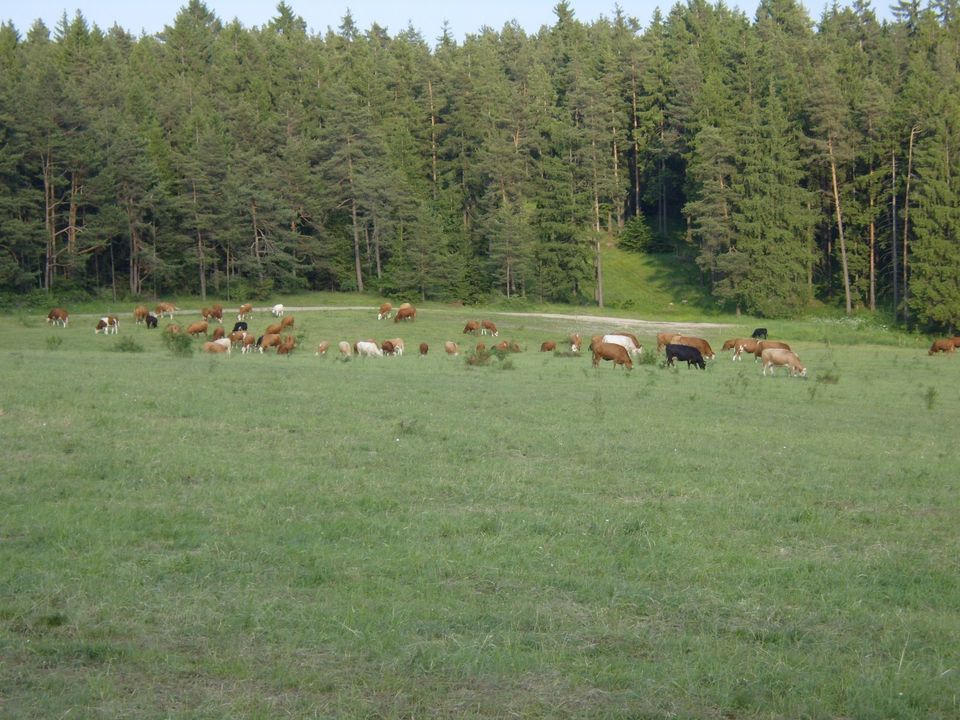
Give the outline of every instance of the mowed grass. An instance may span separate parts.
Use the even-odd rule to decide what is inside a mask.
[[[525,351],[477,368],[440,351],[444,339],[473,345],[459,330],[482,310],[424,308],[413,325],[376,322],[375,313],[341,309],[295,313],[304,345],[291,356],[175,356],[125,314],[119,337],[93,336],[94,317],[73,319],[68,330],[50,328],[39,314],[0,318],[0,433],[5,451],[0,484],[0,716],[14,718],[538,717],[651,718],[952,718],[960,716],[960,545],[957,531],[960,403],[960,357],[928,357],[922,348],[812,341],[796,343],[811,377],[761,377],[759,366],[720,356],[704,371],[642,363],[629,373],[579,357],[535,352],[541,341],[605,328],[592,322],[490,315]],[[399,336],[408,344],[403,358],[337,360],[336,341]],[[745,328],[704,331],[715,348]],[[312,353],[321,338],[335,345],[326,359]],[[129,337],[143,352],[115,351]],[[250,324],[259,333],[269,320],[261,312]],[[415,356],[421,340],[432,346],[426,359]],[[651,353],[655,338],[638,332]]]

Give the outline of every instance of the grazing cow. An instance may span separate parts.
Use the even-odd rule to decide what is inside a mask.
[[[396,356],[402,356],[404,352],[405,346],[404,341],[400,338],[392,338],[384,342],[384,345],[389,342],[393,348],[392,354]],[[386,351],[384,347],[385,353]]]
[[[393,310],[391,302],[385,302],[380,305],[378,313],[378,320],[387,319],[390,317],[390,312]]]
[[[318,356],[325,356],[328,349],[329,349],[330,345],[329,341],[322,341],[317,345],[317,349],[315,355]]]
[[[705,371],[705,361],[699,349],[687,345],[670,343],[666,345],[666,357],[668,365],[675,365],[677,360],[686,361],[689,367],[695,365]]]
[[[457,343],[450,341],[445,341],[444,346],[445,352],[449,355],[455,356],[459,355]]]
[[[252,315],[253,309],[253,305],[248,303],[240,306],[238,313],[238,320],[241,321],[245,320],[250,315]]]
[[[166,315],[173,319],[175,311],[180,310],[175,305],[165,302],[159,302],[156,307],[155,310],[156,315],[161,319]]]
[[[210,308],[204,308],[201,312],[203,319],[209,321],[216,320],[217,322],[222,324],[222,306],[216,305]]]
[[[553,341],[544,341],[540,347],[540,352],[552,352],[556,350],[556,343]]]
[[[751,337],[751,339],[758,340],[766,340],[768,336],[767,328],[761,327],[753,330]]]
[[[260,353],[263,354],[265,348],[278,347],[281,345],[281,338],[279,334],[274,334],[268,333],[259,338],[257,343]]]
[[[742,339],[737,345],[733,354],[733,360],[742,360],[742,353],[745,352],[749,354],[755,353],[759,342],[753,339]]]
[[[95,334],[102,332],[107,335],[112,334],[117,334],[119,327],[119,318],[111,315],[112,316],[105,316],[100,318],[95,328]]]
[[[774,375],[774,367],[779,366],[786,366],[790,368],[791,376],[797,376],[806,377],[806,369],[801,363],[799,358],[796,354],[789,350],[781,348],[767,348],[762,351],[761,357],[763,364],[762,373],[765,377],[769,368],[770,374]]]
[[[602,336],[601,342],[615,344],[623,346],[627,351],[633,355],[638,355],[642,354],[642,347],[633,335],[627,334],[619,333],[617,334],[611,334]]]
[[[284,313],[284,306],[281,304],[276,304],[272,307],[271,312],[274,317],[283,317]]]
[[[476,335],[480,330],[480,323],[474,320],[472,320],[467,322],[463,330],[463,334],[472,334]]]
[[[296,338],[292,335],[288,335],[283,338],[281,342],[277,347],[277,354],[289,355],[296,347]]]
[[[376,342],[370,341],[359,341],[355,343],[356,353],[362,357],[369,356],[380,357],[384,356],[382,350],[377,346]]]
[[[569,338],[571,352],[579,353],[582,342],[582,337],[578,334],[572,334]]]
[[[243,342],[242,353],[246,354],[253,351],[257,346],[257,339],[255,335],[247,333],[245,333],[243,337]]]
[[[696,348],[701,354],[704,359],[715,359],[715,354],[707,341],[701,338],[690,336],[684,336],[680,335],[673,338],[670,344],[684,345]]]
[[[723,342],[722,351],[735,350],[738,343],[742,342],[743,340],[739,338],[735,338],[733,339],[729,339]]]
[[[761,358],[762,352],[765,349],[780,349],[791,350],[790,346],[787,343],[779,341],[772,341],[766,340],[764,341],[757,342],[756,347],[753,352],[755,358],[755,362]]]
[[[214,354],[225,353],[229,353],[230,349],[229,345],[225,346],[217,342],[205,342],[203,345],[203,352]]]
[[[232,346],[232,342],[230,338],[226,337],[221,337],[213,340],[213,342],[220,345],[225,348],[228,353],[231,352]]]
[[[149,311],[147,307],[142,305],[138,305],[133,311],[133,315],[135,320],[135,324],[139,325],[145,322],[148,315],[149,315]]]
[[[338,349],[341,356],[352,356],[352,350],[350,344],[346,341],[340,341],[338,344]]]
[[[230,341],[233,346],[237,346],[242,347],[244,341],[247,336],[247,333],[243,331],[235,331],[228,336]]]
[[[422,341],[419,346],[419,353],[420,357],[424,357],[428,354],[429,348],[428,344]]]
[[[960,347],[960,336],[956,336],[952,338],[952,341],[955,347]]]
[[[150,312],[146,318],[146,323],[147,329],[156,329],[158,325],[158,318]]]
[[[190,324],[187,329],[187,334],[195,337],[201,333],[207,336],[209,324],[205,321],[201,321]]]
[[[952,338],[950,339],[941,339],[935,340],[928,351],[928,355],[933,355],[939,352],[950,353],[955,352],[956,345]]]
[[[265,328],[264,334],[279,334],[283,328],[281,323],[274,323]]]
[[[294,316],[286,316],[282,318],[280,324],[283,329],[289,328],[294,326],[295,320]]]
[[[244,332],[248,330],[248,323],[241,321],[234,323],[233,332],[244,331]]]
[[[490,334],[494,336],[498,336],[499,334],[497,327],[492,321],[487,320],[483,320],[481,323],[481,334]]]
[[[416,309],[412,306],[405,306],[407,307],[401,306],[398,310],[394,317],[394,322],[398,322],[402,320],[406,320],[415,321]]]
[[[59,325],[64,328],[67,326],[69,319],[69,315],[67,311],[60,307],[55,307],[49,311],[47,318],[47,322],[55,325]]]
[[[600,342],[592,344],[593,359],[592,362],[594,368],[598,367],[601,360],[613,361],[614,370],[618,365],[622,365],[627,369],[632,369],[632,361],[627,350],[621,345]]]
[[[214,341],[218,340],[225,337],[225,331],[223,327],[218,327],[214,329],[212,339]]]
[[[681,336],[675,332],[662,332],[657,334],[657,353],[661,352],[667,344],[673,343],[676,337],[677,338]]]
[[[508,341],[505,340],[493,346],[495,350],[503,352],[508,352],[510,349],[510,345]]]

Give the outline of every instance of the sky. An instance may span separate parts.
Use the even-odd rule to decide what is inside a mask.
[[[323,34],[328,27],[336,29],[349,8],[357,26],[363,31],[376,22],[393,36],[405,29],[409,22],[431,46],[441,34],[444,19],[448,21],[453,36],[459,40],[487,25],[497,30],[515,19],[528,33],[536,33],[542,25],[552,25],[556,19],[553,10],[557,0],[392,0],[285,0],[295,13],[304,19],[312,34]],[[187,0],[3,0],[0,4],[0,22],[11,22],[23,37],[38,18],[52,31],[64,13],[72,20],[78,8],[88,23],[107,30],[116,23],[136,36],[156,33],[172,23]],[[237,18],[245,27],[262,26],[275,16],[279,0],[205,0],[205,5],[224,23]],[[569,0],[574,16],[588,24],[601,16],[612,17],[618,0]],[[676,0],[619,0],[625,14],[637,18],[644,29],[648,26],[657,6],[666,14]],[[727,0],[727,6],[741,8],[752,20],[757,0]],[[818,15],[822,7],[805,4],[811,14]]]

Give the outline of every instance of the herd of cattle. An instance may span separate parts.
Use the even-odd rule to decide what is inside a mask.
[[[247,353],[275,348],[278,354],[290,354],[297,346],[295,335],[283,333],[294,328],[295,318],[286,314],[282,304],[273,305],[270,312],[279,321],[269,325],[261,335],[249,332],[247,319],[254,313],[252,304],[241,305],[232,331],[228,334],[223,326],[223,305],[216,304],[201,310],[201,320],[182,327],[175,323],[168,324],[163,332],[173,334],[185,333],[193,337],[205,336],[204,351],[211,353],[229,353],[233,348]],[[805,377],[807,372],[799,357],[786,342],[768,340],[766,328],[757,328],[749,338],[734,338],[723,342],[722,351],[730,351],[733,361],[741,360],[744,352],[762,363],[762,375],[773,374],[776,367],[786,367],[793,376]],[[672,366],[685,362],[688,367],[706,368],[706,361],[716,357],[708,341],[702,338],[670,332],[657,334],[657,354],[664,352],[667,364]],[[634,334],[619,332],[592,336],[589,344],[594,368],[604,360],[631,370],[634,358],[643,354],[643,347]],[[403,356],[405,344],[402,338],[392,338],[378,343],[372,339],[338,343],[341,356]],[[159,319],[168,317],[172,320],[179,309],[170,303],[159,302],[152,313],[145,305],[138,306],[133,310],[134,321],[151,329],[157,328]],[[417,311],[411,304],[405,303],[395,308],[388,301],[378,308],[377,320],[393,318],[394,322],[415,320]],[[488,320],[470,320],[464,326],[462,334],[500,336],[496,324]],[[120,318],[115,315],[105,315],[96,321],[95,333],[115,334],[119,332]],[[933,341],[929,354],[954,352],[960,345],[960,336]],[[65,327],[69,324],[69,313],[58,306],[48,313],[47,322]],[[490,350],[518,352],[522,349],[516,342],[503,340],[491,346]],[[567,339],[571,353],[580,353],[582,337],[575,333]],[[460,355],[459,345],[453,341],[445,341],[443,350],[449,355]],[[554,340],[541,343],[540,352],[556,352],[558,346]],[[325,341],[318,344],[315,355],[325,355],[331,344]],[[428,343],[420,343],[419,352],[422,357],[429,352]],[[475,345],[476,352],[488,351],[483,341]],[[219,323],[210,336],[210,327],[213,322]]]

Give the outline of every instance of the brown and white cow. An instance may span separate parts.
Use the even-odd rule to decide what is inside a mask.
[[[211,308],[203,308],[201,311],[201,315],[203,319],[209,322],[215,320],[222,324],[222,306],[216,306]]]
[[[444,343],[444,347],[446,354],[453,356],[459,355],[459,351],[457,343],[451,341],[447,341]]]
[[[235,347],[243,347],[244,341],[248,334],[244,331],[235,331],[228,336],[232,345]]]
[[[49,311],[47,318],[47,322],[55,325],[59,325],[65,328],[69,321],[69,315],[67,311],[60,307],[55,307]]]
[[[203,344],[203,352],[214,354],[226,353],[230,352],[230,345],[224,345],[219,342],[208,341]]]
[[[378,320],[389,319],[391,312],[393,308],[391,302],[385,302],[380,305],[378,313]]]
[[[552,352],[556,350],[556,343],[553,341],[544,341],[541,345],[540,352]]]
[[[476,335],[480,330],[481,327],[479,322],[474,320],[469,320],[465,325],[463,330],[463,334],[472,334]]]
[[[570,348],[571,352],[579,353],[582,342],[582,337],[578,334],[572,334],[569,338]]]
[[[256,336],[251,333],[245,333],[242,342],[243,342],[242,351],[243,354],[251,353],[257,349],[256,340]]]
[[[791,376],[797,376],[806,377],[806,368],[802,365],[798,356],[793,352],[789,350],[781,348],[767,348],[762,350],[761,357],[763,365],[762,373],[765,377],[769,368],[770,374],[774,375],[774,367],[783,366],[789,367],[791,372]]]
[[[412,306],[409,305],[405,306],[401,306],[397,311],[394,317],[394,322],[399,322],[403,320],[407,320],[414,321],[416,316],[416,309]]]
[[[346,357],[352,356],[352,349],[350,343],[346,341],[340,341],[338,344],[338,349],[341,356]]]
[[[325,356],[328,349],[329,349],[330,345],[329,341],[321,341],[317,346],[315,356]]]
[[[281,342],[277,347],[277,354],[289,355],[296,348],[296,338],[292,335],[287,335],[282,338]]]
[[[384,346],[388,343],[392,346],[392,350],[389,354],[397,356],[402,356],[405,349],[404,341],[400,338],[392,338],[385,341],[382,345],[385,353],[386,351]]]
[[[704,359],[715,359],[715,354],[708,341],[702,338],[691,336],[686,336],[681,335],[673,337],[670,344],[678,344],[696,348],[701,354]]]
[[[593,359],[592,363],[594,368],[598,367],[601,360],[613,361],[615,369],[617,365],[622,365],[627,369],[632,369],[632,363],[629,352],[621,345],[610,343],[598,342],[600,343],[592,343]]]
[[[260,340],[259,345],[259,350],[262,355],[265,349],[273,347],[279,347],[281,344],[281,338],[279,334],[264,334]]]
[[[733,357],[732,359],[742,361],[742,353],[754,354],[759,344],[757,340],[751,339],[740,339],[734,350]]]
[[[186,332],[190,335],[195,337],[200,334],[207,335],[209,324],[205,321],[199,321],[201,322],[196,322],[189,325]]]
[[[95,327],[95,334],[102,332],[107,335],[112,334],[117,334],[119,327],[119,317],[110,315],[108,316],[101,317]]]
[[[139,305],[134,309],[133,313],[135,324],[139,325],[140,324],[145,323],[147,319],[150,314],[148,308],[143,305]]]
[[[237,319],[240,321],[247,319],[249,315],[252,315],[253,309],[253,304],[247,303],[243,304],[239,307]]]
[[[481,320],[481,334],[490,334],[493,336],[498,336],[499,332],[496,325],[492,321],[486,320]]]
[[[753,353],[755,357],[755,362],[762,357],[762,351],[766,349],[776,349],[791,350],[790,346],[786,343],[781,341],[774,341],[767,340],[763,341],[756,342],[756,347]]]
[[[928,351],[928,355],[933,355],[940,352],[949,353],[953,353],[957,346],[954,342],[953,338],[948,339],[941,339],[935,340]]]
[[[165,302],[159,302],[155,308],[155,312],[158,318],[161,319],[166,315],[173,319],[175,311],[180,310],[174,304]]]

